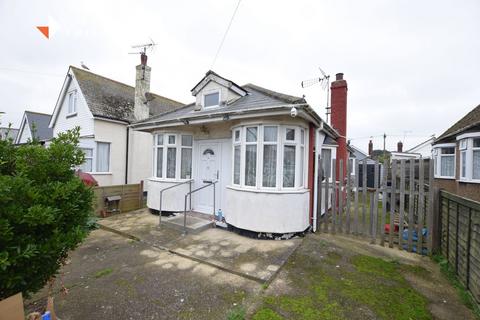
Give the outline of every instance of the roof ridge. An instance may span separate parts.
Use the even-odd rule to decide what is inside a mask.
[[[89,70],[81,69],[70,64],[70,68],[75,71],[75,70],[78,71],[88,73],[94,76],[96,76],[109,81],[113,82],[132,89],[135,89],[135,87],[119,81],[101,75],[93,72]],[[151,94],[166,100],[184,105],[186,105],[184,103],[174,100],[153,92],[148,92]]]
[[[443,139],[448,138],[462,131],[472,127],[473,126],[477,125],[480,123],[480,119],[475,121],[475,118],[471,123],[461,126],[463,127],[456,128],[456,126],[460,123],[465,120],[468,120],[469,117],[477,113],[478,112],[480,116],[480,104],[479,104],[462,117],[446,130],[437,138],[435,139],[434,143],[435,143]]]
[[[287,102],[292,103],[296,100],[299,101],[306,102],[304,98],[283,93],[269,89],[256,85],[252,83],[248,83],[242,86],[243,87],[248,87],[254,90],[260,91],[261,92],[271,97],[277,98],[283,100]],[[290,100],[294,100],[294,101],[288,101]]]
[[[27,113],[31,113],[41,115],[50,116],[51,118],[52,114],[37,112],[37,111],[26,110],[23,112]]]

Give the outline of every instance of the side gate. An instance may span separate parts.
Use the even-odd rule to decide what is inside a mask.
[[[332,177],[319,177],[318,189],[317,218],[317,232],[329,233],[334,234],[339,233],[366,238],[372,243],[417,253],[422,254],[431,254],[433,245],[433,189],[431,185],[433,178],[433,161],[429,159],[395,160],[391,162],[368,164],[374,168],[367,171],[367,160],[347,162],[345,171],[343,160],[339,161],[339,170],[337,170],[335,159],[332,159]],[[336,175],[336,170],[341,177],[346,170],[346,176],[339,179]],[[368,173],[360,175],[363,181],[359,181],[359,172]],[[373,182],[373,186],[367,184],[367,179]],[[322,163],[321,156],[318,163]],[[366,177],[369,173],[373,177]],[[352,176],[352,172],[358,173]]]

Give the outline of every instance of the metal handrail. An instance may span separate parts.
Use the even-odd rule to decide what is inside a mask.
[[[187,231],[186,226],[186,217],[187,199],[189,195],[190,197],[190,211],[191,209],[191,194],[206,188],[210,186],[213,186],[213,213],[215,216],[215,192],[216,194],[215,184],[219,181],[217,180],[213,181],[212,181],[205,185],[193,190],[191,190],[185,195],[184,208],[184,231],[183,235],[186,235]]]
[[[175,184],[166,188],[164,188],[160,190],[159,209],[159,228],[161,224],[162,202],[162,200],[163,192],[167,190],[172,189],[179,186],[184,184],[189,183],[189,190],[191,191],[192,182],[195,181],[192,179],[188,179],[190,180],[183,181]],[[190,200],[190,210],[191,208],[191,198]]]

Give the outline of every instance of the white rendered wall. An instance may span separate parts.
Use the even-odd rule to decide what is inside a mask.
[[[226,189],[226,204],[223,209],[227,223],[239,228],[258,232],[277,233],[301,232],[305,230],[309,227],[309,198],[310,194],[309,190],[292,193],[275,192],[271,193],[263,192],[241,190],[231,187]]]
[[[180,212],[184,210],[184,204],[185,194],[189,192],[189,184],[184,184],[169,190],[165,191],[162,198],[162,211],[169,211]],[[148,192],[147,203],[147,207],[152,209],[159,210],[160,189],[161,190],[168,187],[173,185],[179,182],[168,182],[160,181],[154,178],[149,178],[147,185]],[[187,202],[187,210],[189,209]]]
[[[140,183],[143,179],[143,181],[152,176],[153,154],[153,138],[152,134],[133,130],[129,130],[130,141],[129,142],[129,164],[128,183],[133,184]]]
[[[95,142],[106,142],[110,143],[110,171],[107,173],[93,173],[94,177],[98,181],[100,186],[125,184],[126,153],[126,125],[112,122],[95,119]],[[94,162],[96,159],[96,154],[94,157]]]

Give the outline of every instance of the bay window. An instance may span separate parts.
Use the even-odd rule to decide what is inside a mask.
[[[154,136],[154,174],[156,178],[177,179],[190,179],[192,175],[193,136],[173,133],[166,134],[158,134]]]
[[[233,184],[242,187],[271,190],[296,189],[304,187],[306,140],[306,130],[298,126],[289,126],[274,124],[263,124],[261,125],[250,125],[234,128],[232,132],[233,150],[233,171],[232,180]]]
[[[469,133],[458,137],[459,141],[460,159],[460,181],[469,182],[480,182],[480,133]]]

